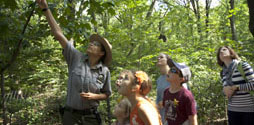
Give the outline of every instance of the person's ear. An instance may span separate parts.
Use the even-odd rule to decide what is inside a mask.
[[[180,81],[183,82],[184,82],[184,78],[183,77],[179,77]]]
[[[137,92],[140,88],[140,86],[139,85],[136,85],[132,86],[131,92],[132,91],[133,92]]]

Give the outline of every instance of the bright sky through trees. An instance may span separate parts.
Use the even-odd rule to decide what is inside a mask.
[[[167,8],[165,3],[160,2],[156,2],[155,5],[155,9],[158,10],[164,8],[164,7]],[[218,6],[220,4],[220,0],[210,0],[212,1],[211,6],[211,8]],[[206,0],[199,0],[199,2],[201,6],[205,6],[206,2]],[[178,0],[178,2],[175,2],[181,5],[182,3],[183,5],[187,3],[185,3],[186,1],[185,0]],[[152,1],[149,1],[149,4],[152,4],[150,2]]]
[[[211,7],[215,7],[219,5],[220,4],[220,0],[212,0]],[[204,7],[205,5],[206,0],[200,0],[201,3]]]

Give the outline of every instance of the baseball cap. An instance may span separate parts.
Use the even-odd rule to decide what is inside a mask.
[[[191,76],[191,72],[189,67],[184,63],[177,63],[172,60],[173,59],[168,59],[167,63],[169,66],[170,67],[175,67],[180,71],[181,71],[182,74],[185,81],[183,82],[188,82],[190,80]]]

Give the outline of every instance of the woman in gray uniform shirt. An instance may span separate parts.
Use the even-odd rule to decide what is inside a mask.
[[[59,42],[64,50],[63,53],[64,56],[68,65],[69,77],[68,82],[67,97],[62,123],[68,125],[78,124],[89,125],[97,125],[101,124],[100,116],[97,111],[97,108],[99,104],[99,100],[107,99],[111,95],[110,72],[107,66],[109,65],[112,59],[111,46],[109,42],[104,38],[96,34],[91,35],[90,42],[85,54],[78,51],[67,39],[63,34],[60,27],[57,24],[51,12],[48,8],[46,0],[37,0],[37,3],[44,13],[53,33],[55,37]]]

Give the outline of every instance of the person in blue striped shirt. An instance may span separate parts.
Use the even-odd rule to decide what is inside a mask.
[[[242,65],[243,72],[247,79],[245,80],[244,76],[240,72],[238,68],[237,68],[240,61],[240,59],[236,52],[231,48],[227,46],[223,46],[218,49],[217,56],[217,62],[222,68],[221,75],[223,86],[223,91],[225,95],[228,99],[228,105],[227,109],[228,117],[228,121],[229,125],[254,125],[254,99],[252,94],[251,93],[254,89],[254,74],[253,69],[247,62],[243,62]]]

